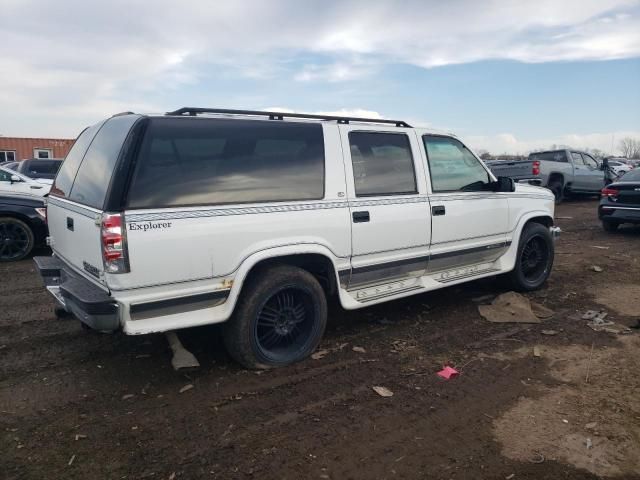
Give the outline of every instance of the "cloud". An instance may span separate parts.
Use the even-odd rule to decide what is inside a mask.
[[[85,124],[126,108],[163,110],[173,93],[188,90],[191,85],[205,85],[211,78],[250,79],[257,81],[293,80],[302,85],[346,84],[366,77],[371,78],[385,65],[404,64],[427,68],[493,59],[533,62],[618,59],[640,56],[640,2],[636,0],[540,0],[533,2],[486,0],[375,2],[367,0],[269,0],[239,0],[228,2],[155,0],[151,8],[148,2],[113,0],[108,2],[24,0],[0,0],[3,22],[0,62],[4,69],[0,81],[0,108],[7,113],[0,118],[0,133],[17,134],[36,125],[48,132],[57,132],[64,127],[57,121],[65,117],[73,126],[71,135]]]

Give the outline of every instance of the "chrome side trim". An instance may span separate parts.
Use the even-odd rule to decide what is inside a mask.
[[[625,210],[640,211],[640,208],[636,207],[622,207],[614,206],[616,207],[610,206],[604,206],[600,207],[604,210],[604,209],[609,210]]]

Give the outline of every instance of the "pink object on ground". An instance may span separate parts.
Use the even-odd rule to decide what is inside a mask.
[[[449,366],[445,366],[441,371],[437,372],[437,375],[447,380],[460,374],[459,373],[459,372],[453,368]]]

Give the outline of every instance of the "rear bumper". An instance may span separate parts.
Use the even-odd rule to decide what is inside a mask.
[[[605,205],[600,205],[598,209],[598,215],[601,220],[605,220],[614,221],[622,223],[633,223],[640,224],[640,207],[607,204]]]
[[[51,256],[49,257],[34,257],[34,261],[48,291],[52,294],[59,305],[91,328],[102,331],[114,331],[120,328],[119,304],[104,291],[86,279],[75,273],[69,268],[57,257]]]

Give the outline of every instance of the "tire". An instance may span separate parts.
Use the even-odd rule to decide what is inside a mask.
[[[520,291],[532,291],[540,288],[550,275],[554,259],[554,241],[547,227],[537,223],[527,223],[524,228],[519,241],[515,265],[514,270],[507,275],[510,286],[514,289]]]
[[[603,229],[607,232],[616,232],[620,224],[617,222],[606,220],[602,220],[602,225]]]
[[[563,201],[564,197],[564,188],[563,184],[561,180],[552,180],[547,187],[551,190],[554,195],[555,199],[555,204],[559,204]]]
[[[320,343],[327,323],[327,303],[324,291],[314,276],[300,268],[283,265],[268,268],[252,276],[244,287],[232,317],[225,325],[224,334],[224,341],[228,352],[236,361],[245,367],[253,369],[261,369],[288,365],[302,360],[310,355]]]
[[[35,241],[33,232],[28,224],[18,219],[11,217],[0,217],[0,262],[18,261],[29,255],[33,249]]]

